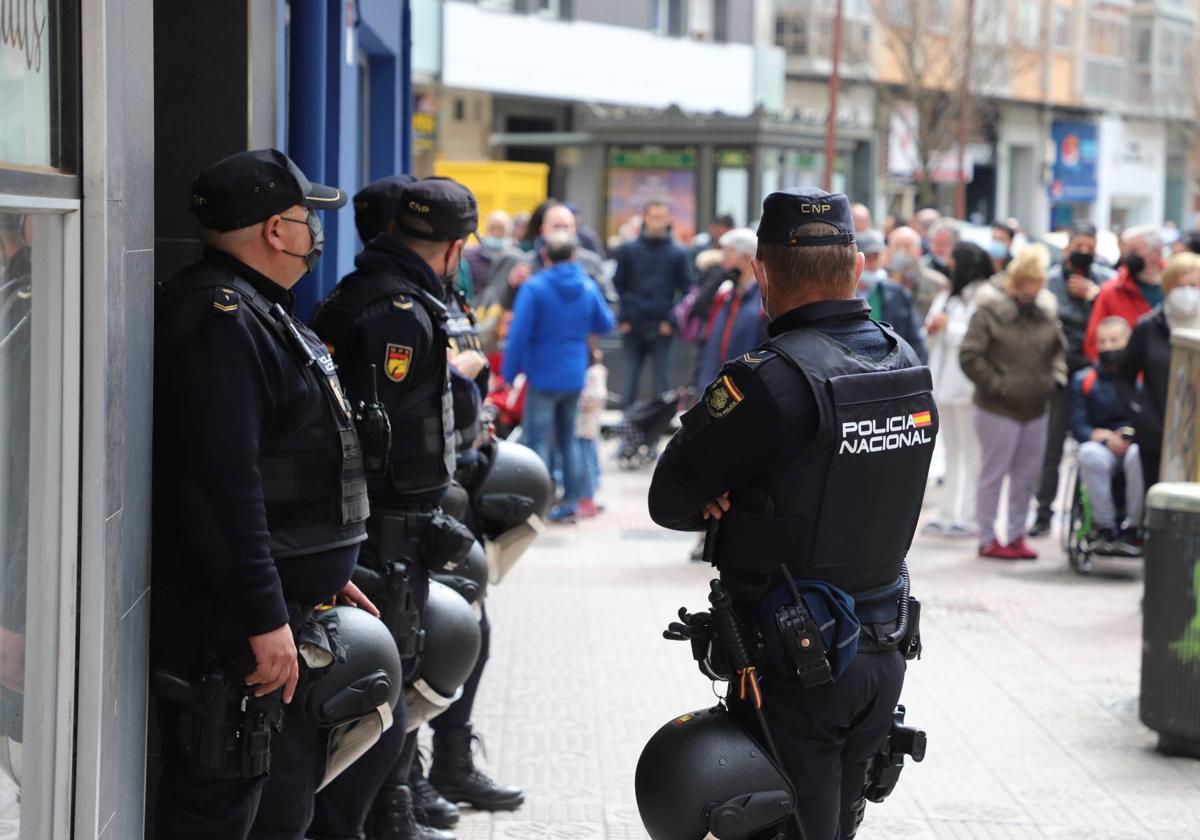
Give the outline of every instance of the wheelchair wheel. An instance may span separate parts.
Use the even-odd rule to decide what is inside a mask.
[[[1072,496],[1068,520],[1064,523],[1063,536],[1065,551],[1072,569],[1082,575],[1089,575],[1093,570],[1091,536],[1093,528],[1090,500],[1079,476],[1077,467],[1073,467],[1069,485],[1072,489]]]

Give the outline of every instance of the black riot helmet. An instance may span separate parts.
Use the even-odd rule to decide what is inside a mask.
[[[481,634],[478,619],[468,602],[450,587],[431,579],[428,598],[422,620],[424,646],[420,659],[419,673],[414,681],[405,688],[405,701],[408,720],[407,725],[410,732],[447,709],[461,694],[462,687],[473,670],[481,648]]]
[[[296,643],[304,668],[303,682],[293,701],[316,727],[329,730],[325,745],[325,771],[318,789],[325,786],[370,748],[393,723],[392,712],[399,700],[403,681],[401,659],[392,635],[384,623],[367,612],[356,607],[340,606],[318,612],[313,620],[296,630]]]
[[[795,806],[795,794],[787,777],[726,709],[719,706],[682,715],[661,728],[650,740],[639,758],[635,778],[636,798],[642,821],[652,840],[700,840],[710,834],[722,840],[741,840],[790,818]]]
[[[486,552],[483,546],[477,541],[472,544],[465,560],[451,572],[440,572],[432,574],[432,579],[447,586],[456,592],[471,605],[476,605],[485,597],[488,583],[489,570]]]
[[[489,463],[485,473],[472,490],[473,509],[485,535],[494,540],[510,529],[527,521],[532,514],[543,518],[554,498],[554,485],[547,468],[539,456],[525,445],[499,440],[488,454]]]

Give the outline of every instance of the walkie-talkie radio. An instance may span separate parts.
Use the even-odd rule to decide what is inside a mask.
[[[371,403],[360,402],[355,417],[355,421],[363,453],[364,467],[368,475],[380,475],[384,473],[387,466],[392,436],[390,421],[385,409],[378,396],[376,365],[370,364],[371,382]]]

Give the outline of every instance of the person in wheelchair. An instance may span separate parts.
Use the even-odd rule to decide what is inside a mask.
[[[1070,418],[1072,431],[1079,443],[1079,472],[1091,502],[1094,527],[1093,550],[1099,554],[1137,556],[1141,554],[1140,526],[1144,499],[1144,481],[1137,443],[1132,442],[1132,416],[1117,390],[1116,373],[1131,333],[1130,325],[1122,317],[1112,316],[1099,323],[1097,334],[1098,358],[1096,363],[1077,372],[1070,383]],[[1114,501],[1113,480],[1118,473],[1124,475],[1124,528],[1118,518],[1117,506]]]

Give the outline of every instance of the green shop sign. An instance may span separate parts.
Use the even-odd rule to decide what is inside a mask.
[[[614,168],[635,169],[694,169],[698,163],[695,150],[687,149],[611,148],[609,155],[609,165]]]
[[[749,168],[752,162],[752,157],[750,151],[742,150],[725,149],[716,151],[716,166],[720,168]]]

